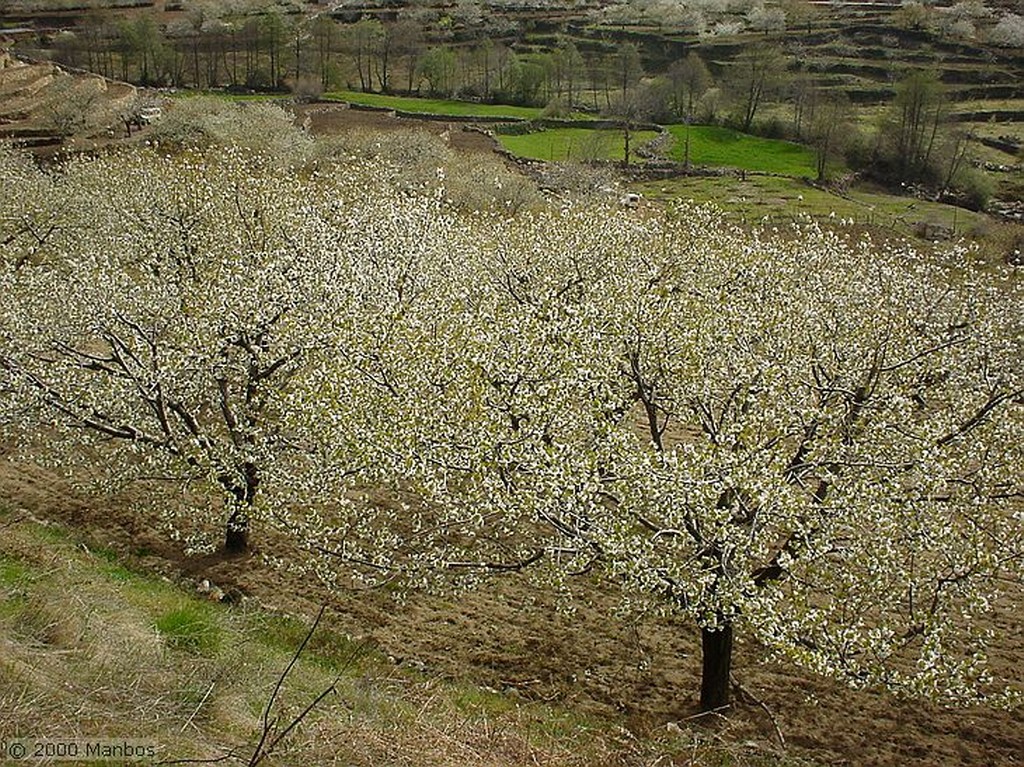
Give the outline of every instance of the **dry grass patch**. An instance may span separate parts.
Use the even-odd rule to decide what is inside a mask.
[[[615,722],[401,667],[338,629],[329,613],[282,685],[267,714],[271,694],[309,629],[307,621],[269,613],[248,602],[231,606],[208,602],[161,578],[136,572],[108,553],[72,540],[59,528],[8,512],[0,516],[0,651],[0,740],[123,739],[153,743],[160,759],[228,758],[225,763],[247,762],[267,721],[272,741],[323,691],[334,688],[302,723],[278,744],[269,763],[284,765],[533,765],[670,764],[684,752],[692,755],[700,734],[681,730],[639,740]],[[711,764],[720,764],[721,744]]]

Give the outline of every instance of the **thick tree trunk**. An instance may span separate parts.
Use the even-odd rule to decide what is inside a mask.
[[[229,518],[226,527],[225,543],[224,547],[227,554],[243,554],[249,551],[249,521],[248,516],[244,508],[236,508]]]
[[[258,467],[253,463],[246,463],[241,467],[244,480],[244,485],[229,486],[229,492],[234,501],[231,505],[231,512],[226,525],[225,544],[225,552],[229,554],[241,554],[249,552],[249,531],[250,511],[254,505],[261,478]]]
[[[702,711],[710,711],[728,706],[730,702],[730,678],[733,636],[732,626],[727,623],[716,632],[702,627],[702,675],[700,705]]]

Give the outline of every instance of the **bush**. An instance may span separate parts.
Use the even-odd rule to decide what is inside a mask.
[[[562,99],[555,97],[550,100],[544,108],[540,116],[546,119],[560,119],[569,117],[570,111],[566,104]]]
[[[957,190],[964,196],[966,205],[973,210],[984,211],[994,192],[994,183],[988,175],[978,169],[971,169],[962,173],[962,177],[957,181]]]
[[[1024,16],[1013,14],[1004,15],[990,33],[990,40],[997,45],[1009,47],[1024,47]]]
[[[790,134],[785,123],[777,117],[772,118],[754,123],[751,128],[751,134],[773,139],[785,139],[790,137]]]
[[[288,83],[290,89],[293,95],[297,100],[307,102],[316,101],[322,94],[324,89],[321,80],[317,77],[304,76]]]

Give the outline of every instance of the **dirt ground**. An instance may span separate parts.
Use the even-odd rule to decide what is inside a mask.
[[[135,86],[108,80],[94,75],[72,74],[50,63],[30,63],[19,60],[0,48],[0,139],[9,138],[32,148],[41,155],[47,155],[62,143],[62,137],[55,131],[54,114],[71,105],[77,105],[93,114],[98,122],[117,127],[109,136],[103,129],[94,129],[89,140],[77,140],[76,147],[81,149],[92,148],[115,141],[122,132],[117,116],[118,110],[132,98],[136,91]]]
[[[462,122],[448,122],[441,120],[423,120],[399,117],[390,112],[375,111],[352,108],[340,103],[319,103],[307,105],[297,105],[294,110],[298,124],[308,124],[310,132],[316,135],[336,135],[351,131],[379,132],[384,133],[395,131],[424,130],[445,138],[450,148],[468,154],[493,152],[498,145],[494,139]]]
[[[325,601],[335,607],[336,629],[366,639],[400,663],[429,674],[471,682],[525,698],[558,701],[580,712],[618,720],[639,738],[694,715],[699,672],[699,645],[695,628],[682,621],[652,618],[616,619],[617,598],[610,588],[581,583],[574,612],[561,611],[551,595],[514,577],[496,578],[478,589],[453,598],[417,593],[400,602],[379,591],[327,592],[314,581],[265,566],[257,555],[245,559],[187,558],[158,533],[158,527],[132,499],[88,496],[74,490],[62,479],[0,448],[0,500],[43,519],[59,521],[94,543],[112,548],[137,564],[191,584],[206,577],[230,593],[272,609],[310,616]],[[791,666],[766,663],[759,647],[741,640],[736,651],[735,678],[751,698],[737,704],[727,717],[701,726],[713,728],[722,739],[827,765],[960,765],[995,766],[1024,764],[1024,709],[1008,712],[981,707],[952,710],[921,702],[902,702],[883,692],[856,692]],[[1024,650],[1024,630],[1019,613],[1009,607],[990,616],[998,640],[993,655],[995,676],[1019,684]],[[768,711],[786,740],[783,749]]]

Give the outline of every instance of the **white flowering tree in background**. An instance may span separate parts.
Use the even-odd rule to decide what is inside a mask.
[[[431,367],[391,367],[391,385],[429,393],[415,415],[400,410],[415,398],[392,398],[410,456],[409,473],[435,502],[449,546],[431,566],[460,570],[507,571],[542,565],[563,575],[599,570],[623,584],[628,598],[686,616],[700,628],[703,650],[702,708],[727,706],[734,633],[742,630],[779,654],[856,685],[880,684],[953,702],[971,701],[986,690],[984,635],[975,625],[1005,582],[1020,582],[1023,407],[1020,286],[1009,276],[977,273],[963,262],[945,267],[913,252],[851,244],[809,228],[766,237],[731,230],[711,213],[686,209],[673,218],[637,220],[604,209],[492,222],[452,276],[449,311],[428,308],[410,324],[437,340]]]
[[[998,45],[1009,47],[1024,47],[1024,15],[1009,13],[1001,17],[999,21],[990,32],[990,40]]]
[[[6,191],[0,197],[0,251],[7,265],[16,269],[31,261],[39,261],[46,257],[48,243],[56,240],[62,228],[56,199],[53,179],[38,168],[27,154],[20,153],[5,144],[0,144],[0,187]]]

